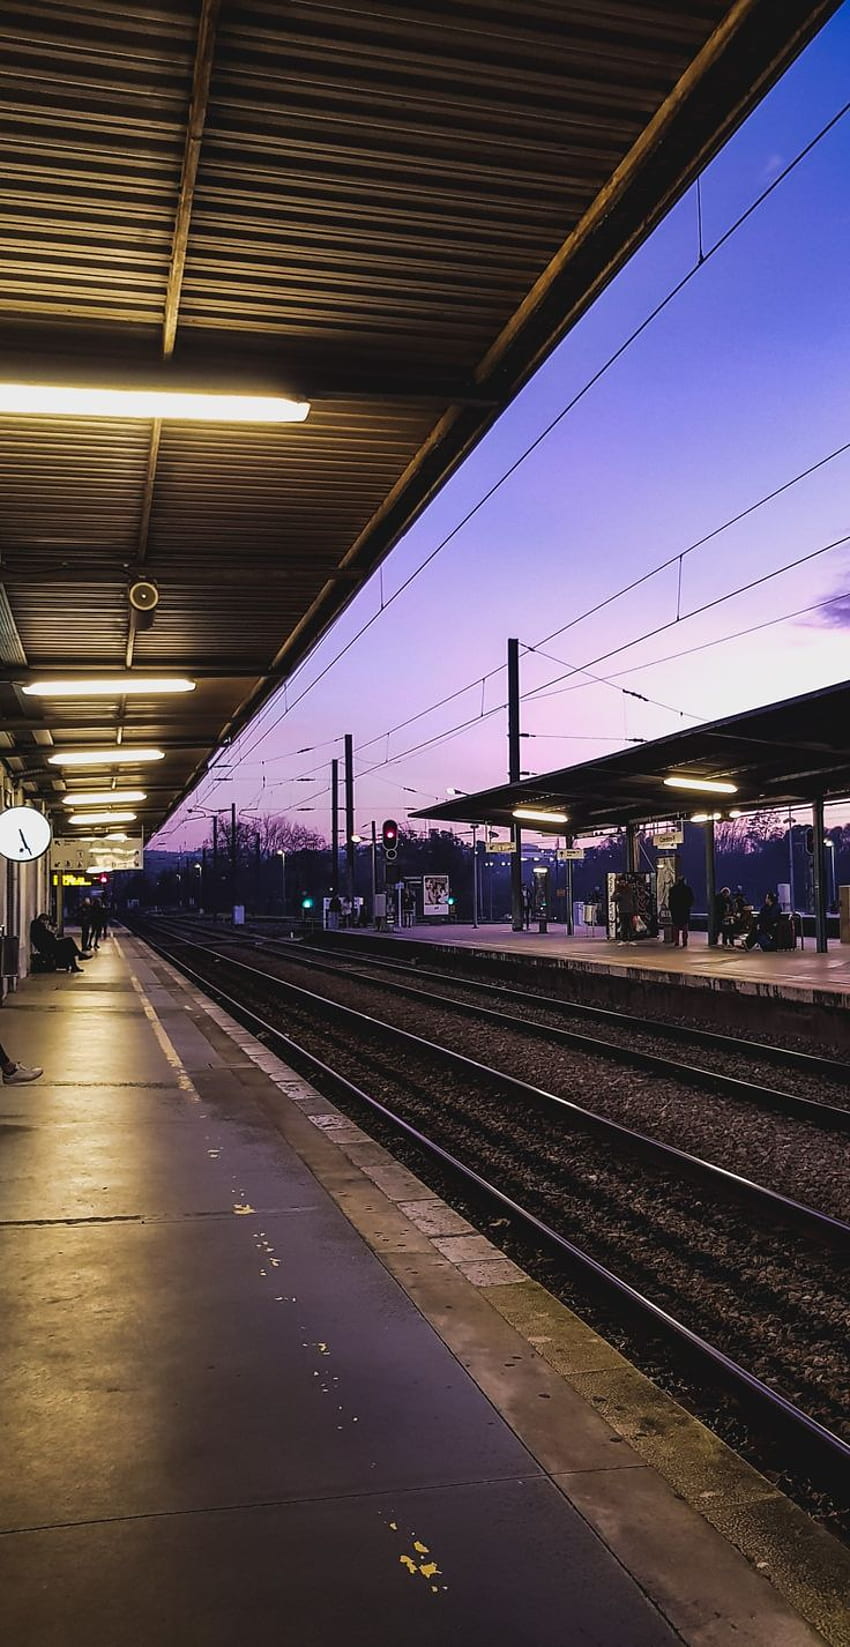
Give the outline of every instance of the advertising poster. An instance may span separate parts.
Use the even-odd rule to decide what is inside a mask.
[[[444,874],[435,874],[423,876],[423,916],[428,917],[434,916],[448,918],[449,914],[449,907],[448,900],[450,895],[449,876]]]
[[[621,942],[626,942],[658,937],[658,927],[655,892],[655,876],[653,872],[623,872],[607,874],[608,937]]]

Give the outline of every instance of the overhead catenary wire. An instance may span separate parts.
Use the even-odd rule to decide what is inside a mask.
[[[318,684],[390,608],[435,559],[503,487],[549,436],[688,285],[731,240],[751,217],[850,112],[849,100],[840,108],[775,176],[706,252],[700,245],[697,260],[543,428],[430,551],[422,561],[388,598],[382,598],[377,609],[293,700],[287,698],[281,712],[271,724],[263,728],[244,752],[246,758]],[[305,659],[286,684],[290,687],[310,660]],[[564,631],[560,629],[543,638],[542,645]],[[701,545],[695,544],[686,553]]]

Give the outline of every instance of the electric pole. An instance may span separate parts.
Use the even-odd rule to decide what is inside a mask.
[[[519,639],[510,638],[508,642],[507,662],[508,682],[508,776],[511,785],[519,781],[521,768],[520,745]],[[513,828],[514,849],[511,862],[511,889],[512,927],[514,931],[523,931],[523,905],[521,835],[520,825],[515,822]]]
[[[331,763],[331,850],[332,854],[331,873],[331,895],[337,895],[339,888],[339,764],[338,759],[334,758]]]
[[[354,913],[355,879],[354,805],[353,736],[346,733],[344,743],[345,781],[345,820],[348,892],[352,920]]]

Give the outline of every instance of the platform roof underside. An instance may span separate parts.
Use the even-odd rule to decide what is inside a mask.
[[[154,829],[186,794],[221,741],[232,737],[315,644],[501,411],[831,12],[838,0],[705,0],[668,4],[615,0],[442,1],[292,0],[291,5],[179,0],[118,8],[101,0],[21,0],[4,8],[0,57],[0,378],[61,382],[172,383],[294,392],[313,403],[307,423],[278,427],[0,417],[0,752],[35,797],[58,809],[66,782],[48,761],[56,746],[103,742],[104,731],[167,751],[156,773],[125,766],[121,781],[148,789],[143,823]],[[192,696],[40,705],[19,687],[46,673],[107,673],[129,667],[140,673],[186,672],[200,683]],[[161,595],[154,626],[141,632],[129,618],[127,586],[137,575],[154,579]],[[90,789],[90,772],[66,785]]]

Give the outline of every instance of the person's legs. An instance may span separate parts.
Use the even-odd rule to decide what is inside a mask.
[[[57,964],[74,972],[82,971],[77,964],[77,958],[81,953],[72,937],[57,939],[56,954]]]
[[[23,1084],[38,1079],[43,1073],[43,1069],[39,1067],[28,1068],[11,1060],[2,1045],[0,1045],[0,1068],[4,1084]]]
[[[674,924],[671,927],[672,940],[673,946],[678,946],[680,929]]]
[[[688,947],[689,928],[686,923],[682,928],[682,947]]]

